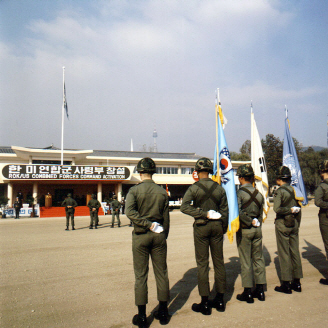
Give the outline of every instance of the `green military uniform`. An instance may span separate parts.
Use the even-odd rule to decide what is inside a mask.
[[[15,215],[15,219],[19,219],[19,215],[21,207],[21,204],[18,198],[17,199],[14,203]]]
[[[133,222],[134,228],[132,236],[132,245],[135,279],[135,302],[136,306],[148,304],[148,292],[147,283],[149,264],[149,255],[151,256],[157,287],[157,297],[159,301],[167,302],[169,299],[169,283],[167,267],[167,246],[166,241],[169,231],[169,214],[168,197],[166,191],[155,183],[152,179],[147,179],[130,189],[126,199],[126,216]],[[155,233],[149,230],[153,222],[157,222],[163,226],[164,230],[162,233]]]
[[[209,178],[204,178],[189,187],[183,198],[181,207],[180,209],[182,213],[189,215],[195,218],[194,226],[194,239],[195,253],[198,271],[198,287],[200,296],[206,297],[210,296],[209,276],[209,250],[210,248],[214,269],[215,292],[223,294],[226,288],[226,275],[224,266],[223,249],[223,236],[227,229],[228,225],[228,205],[225,190],[218,184]],[[211,220],[207,219],[207,211],[212,210],[219,212],[222,217],[217,220]],[[212,196],[207,199],[205,189],[208,191],[212,188]]]
[[[251,198],[249,192],[254,195],[255,189],[251,183],[246,183],[238,190],[237,194],[239,210],[239,218],[241,227],[237,233],[237,243],[241,267],[242,286],[245,288],[253,288],[253,276],[252,267],[254,271],[255,284],[266,284],[265,263],[262,248],[262,231],[261,226],[255,227],[252,224],[252,219],[257,218],[261,225],[263,220],[263,210],[264,198],[262,194],[258,192],[255,197],[258,203],[254,201],[250,202]],[[249,203],[249,205],[245,208],[243,207]]]
[[[121,203],[116,199],[115,199],[111,202],[112,214],[112,228],[114,227],[115,217],[116,216],[118,222],[118,226],[119,228],[121,224],[120,219],[119,212],[121,207]]]
[[[315,191],[315,205],[319,207],[320,207],[319,214],[318,213],[319,219],[319,225],[325,249],[327,260],[328,258],[328,179],[324,179],[326,180],[322,181]]]
[[[290,185],[286,183],[276,190],[274,194],[274,210],[277,214],[275,222],[275,227],[277,246],[281,272],[281,280],[284,281],[289,282],[293,279],[299,279],[303,277],[301,259],[299,249],[299,228],[301,220],[301,211],[297,214],[292,214],[291,208],[295,206],[299,207],[298,201],[293,197],[291,197],[291,193],[294,194],[294,189]]]
[[[101,206],[100,202],[96,199],[95,200],[95,196],[93,196],[93,198],[89,200],[87,207],[88,206],[90,210],[90,227],[88,228],[92,229],[94,225],[97,230],[98,222],[98,213],[99,209]],[[93,210],[94,209],[96,210]]]
[[[75,208],[77,205],[77,203],[73,198],[72,199],[70,194],[68,194],[68,197],[62,202],[62,206],[65,206],[66,216],[66,230],[70,229],[69,228],[69,218],[71,218],[71,221],[72,229],[75,230],[74,225],[75,227],[74,220],[74,216]],[[68,207],[69,206],[71,207]]]

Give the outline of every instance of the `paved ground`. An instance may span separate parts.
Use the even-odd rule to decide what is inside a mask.
[[[65,231],[65,218],[50,218],[0,219],[1,280],[0,327],[101,327],[132,327],[131,320],[136,310],[134,303],[134,280],[131,247],[131,231],[127,218],[122,216],[123,228],[109,229],[110,216],[100,217],[100,229],[91,231],[87,227],[90,220],[86,217],[76,217],[76,231]],[[278,283],[279,266],[277,258],[272,209],[263,229],[265,258],[267,269],[267,298],[265,302],[256,301],[252,304],[242,303],[236,300],[236,294],[242,292],[239,260],[235,241],[231,245],[226,238],[224,252],[228,283],[228,291],[226,295],[227,307],[225,314],[214,311],[210,317],[195,313],[191,309],[192,303],[199,302],[192,235],[192,218],[175,211],[171,213],[171,231],[168,241],[168,264],[172,298],[169,309],[173,315],[169,327],[277,327],[328,327],[328,286],[322,286],[318,282],[328,268],[323,252],[323,245],[318,227],[317,208],[312,205],[304,209],[300,235],[300,245],[304,275],[302,282],[303,292],[290,295],[280,294],[273,290]],[[152,327],[160,327],[158,321],[152,319],[151,313],[157,305],[154,277],[151,268],[149,278],[149,301],[147,312]],[[211,268],[210,277],[213,285],[213,272]]]

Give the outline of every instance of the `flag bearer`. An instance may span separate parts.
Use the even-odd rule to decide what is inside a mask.
[[[130,189],[126,199],[126,216],[133,222],[134,228],[132,235],[132,243],[133,261],[135,277],[135,303],[138,307],[138,313],[133,318],[132,322],[140,328],[147,327],[146,306],[148,302],[148,293],[147,282],[149,267],[149,256],[151,256],[157,287],[157,298],[159,302],[159,310],[154,313],[155,318],[157,318],[163,326],[169,322],[169,316],[167,304],[169,300],[169,283],[167,267],[167,245],[166,240],[169,233],[169,206],[168,197],[166,191],[155,183],[152,179],[152,175],[156,172],[156,166],[154,162],[151,158],[142,158],[137,165],[137,171],[140,175],[141,183],[135,186]]]
[[[200,180],[189,187],[183,198],[181,207],[180,209],[182,213],[192,216],[195,220],[193,225],[194,229],[194,241],[197,266],[198,287],[201,298],[201,303],[192,305],[192,310],[207,315],[211,315],[211,307],[215,307],[219,312],[225,312],[224,296],[226,285],[226,275],[224,266],[223,251],[223,235],[227,231],[228,223],[228,205],[225,190],[216,182],[209,178],[209,174],[213,174],[213,165],[209,158],[200,158],[194,166]],[[209,281],[209,251],[210,249],[214,268],[214,276],[216,295],[213,301],[209,301],[210,290]]]
[[[319,173],[321,177],[322,181],[315,191],[315,205],[320,207],[319,214],[318,213],[319,219],[319,225],[324,245],[327,259],[328,261],[328,160],[326,160],[319,165]],[[319,280],[321,284],[328,285],[328,278],[324,279],[323,278]]]
[[[245,164],[238,167],[237,174],[241,187],[237,193],[239,210],[240,228],[237,234],[237,243],[241,266],[241,277],[244,290],[242,294],[237,295],[237,299],[249,303],[254,303],[254,296],[261,301],[265,301],[264,286],[266,282],[265,262],[264,261],[262,246],[262,231],[261,227],[263,219],[263,212],[264,196],[253,187],[254,177],[254,172],[251,164]],[[253,286],[253,275],[255,280],[256,288],[252,295],[251,290]]]
[[[276,213],[275,226],[278,254],[281,271],[281,286],[276,286],[274,291],[291,294],[293,290],[297,292],[301,292],[301,285],[300,280],[303,276],[302,267],[299,249],[299,228],[301,220],[301,209],[299,204],[295,197],[294,187],[290,186],[291,178],[291,173],[289,168],[285,166],[281,166],[277,171],[276,176],[276,182],[279,187],[274,194],[274,210]]]

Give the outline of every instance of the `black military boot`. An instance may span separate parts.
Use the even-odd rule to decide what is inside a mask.
[[[301,286],[300,279],[295,278],[292,282],[290,286],[292,290],[294,290],[296,292],[301,292],[302,290]]]
[[[224,294],[222,293],[217,293],[214,299],[209,301],[209,303],[212,308],[216,308],[216,310],[220,312],[224,312],[225,311]]]
[[[75,227],[73,225],[72,230],[75,230]]]
[[[237,296],[237,300],[242,301],[244,301],[248,303],[254,303],[254,300],[251,292],[251,288],[244,288],[244,292],[242,294],[238,294]]]
[[[322,280],[321,278],[319,282],[324,285],[328,285],[328,279],[326,279],[322,278]]]
[[[208,297],[202,297],[201,303],[197,304],[198,303],[194,303],[192,306],[192,310],[195,312],[202,313],[204,315],[211,315],[211,308],[208,301]]]
[[[252,294],[253,298],[258,298],[259,301],[265,301],[264,285],[262,284],[256,284],[256,288]]]
[[[69,229],[68,225],[65,230],[69,230]]]
[[[89,226],[89,229],[93,229],[93,226]]]
[[[146,310],[146,305],[142,305],[138,306],[138,314],[136,314],[133,318],[132,323],[140,328],[146,328],[148,327],[147,323]]]
[[[288,281],[282,281],[282,282],[281,286],[276,286],[274,290],[278,292],[284,293],[287,294],[292,294],[292,291],[290,286],[290,282]]]
[[[167,325],[169,322],[170,318],[167,305],[167,302],[161,301],[159,303],[159,310],[154,312],[154,315],[155,319],[159,320],[161,325]]]

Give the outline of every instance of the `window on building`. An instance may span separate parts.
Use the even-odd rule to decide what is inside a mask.
[[[181,170],[181,174],[192,174],[194,170],[194,168],[186,167],[182,167]]]
[[[51,160],[32,160],[32,164],[39,164],[56,165],[61,165],[61,161]],[[63,165],[71,165],[71,161],[63,161]]]
[[[176,167],[157,167],[156,169],[156,173],[159,174],[178,174],[178,168]]]

